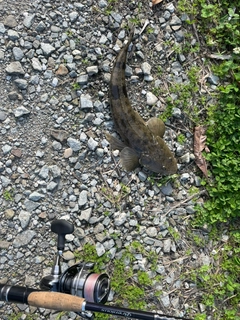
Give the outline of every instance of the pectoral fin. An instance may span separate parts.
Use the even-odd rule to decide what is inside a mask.
[[[126,144],[120,140],[113,136],[107,132],[104,132],[106,136],[106,137],[110,144],[112,149],[115,150],[120,150],[120,151],[126,147]]]
[[[124,169],[128,171],[132,171],[139,166],[139,159],[136,152],[131,148],[127,147],[126,147],[121,151],[120,156],[120,161]]]
[[[165,132],[165,125],[161,119],[154,117],[155,118],[150,118],[146,123],[147,126],[155,137],[158,136],[162,138]]]

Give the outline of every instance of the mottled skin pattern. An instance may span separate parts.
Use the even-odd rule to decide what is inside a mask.
[[[117,130],[127,148],[122,147],[121,159],[124,160],[124,149],[129,151],[135,151],[138,161],[137,165],[128,165],[124,167],[129,171],[135,167],[142,165],[154,172],[160,173],[164,175],[176,173],[177,169],[177,163],[172,153],[162,138],[165,128],[163,122],[159,119],[154,118],[162,127],[160,129],[161,133],[156,133],[155,127],[153,128],[146,124],[139,114],[132,108],[127,93],[125,79],[125,72],[127,52],[132,39],[132,33],[128,42],[123,48],[122,48],[117,57],[111,75],[109,95],[112,115]],[[126,161],[131,161],[131,158],[128,157]]]

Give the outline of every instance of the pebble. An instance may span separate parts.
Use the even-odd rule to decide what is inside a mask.
[[[35,15],[36,14],[31,14],[33,15],[26,15],[26,16],[23,21],[23,25],[27,28],[29,29],[29,27],[30,29],[34,21]]]
[[[15,28],[18,24],[18,23],[14,16],[13,15],[9,15],[5,18],[4,22],[4,26],[11,28]]]
[[[19,248],[28,245],[36,235],[36,232],[32,230],[27,230],[17,235],[13,242],[13,246],[16,248]]]
[[[14,111],[14,114],[16,118],[23,117],[21,116],[27,115],[31,113],[28,109],[23,106],[19,106],[21,107],[17,107]]]
[[[75,151],[75,152],[80,150],[81,148],[81,142],[79,140],[69,137],[67,140],[67,142],[70,148],[74,151]]]
[[[89,209],[82,210],[79,218],[81,222],[81,220],[83,220],[87,222],[88,222],[91,216],[92,212],[92,208],[87,208]]]
[[[14,61],[16,62],[11,62],[6,68],[6,72],[11,75],[24,75],[25,73],[21,64],[19,61]]]
[[[92,109],[93,107],[93,103],[90,95],[88,94],[82,94],[80,98],[80,105],[81,109]]]
[[[151,106],[155,104],[157,104],[155,103],[159,100],[158,99],[153,93],[149,92],[148,91],[146,95],[147,101],[147,105]]]
[[[27,227],[30,221],[31,214],[29,212],[22,210],[21,210],[18,217],[20,221],[21,226],[24,230]]]
[[[40,45],[44,55],[47,56],[48,56],[55,51],[55,49],[51,44],[45,43],[42,42]]]
[[[80,192],[78,203],[80,207],[84,206],[87,202],[88,200],[87,196],[87,192],[88,191],[85,190],[81,191],[81,194]]]

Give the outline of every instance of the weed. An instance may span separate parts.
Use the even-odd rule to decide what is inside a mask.
[[[222,0],[220,7],[217,1],[194,0],[190,2],[186,0],[179,0],[178,8],[189,15],[188,24],[195,23],[199,31],[206,35],[206,44],[214,48],[214,51],[228,53],[231,59],[214,65],[214,61],[211,61],[214,74],[220,77],[221,84],[219,90],[214,96],[217,103],[206,108],[206,119],[201,116],[195,107],[192,111],[197,113],[199,121],[208,125],[207,136],[207,144],[211,152],[205,155],[210,165],[212,179],[202,181],[203,186],[208,190],[209,198],[202,206],[197,207],[197,215],[193,225],[211,224],[211,235],[217,243],[221,243],[212,256],[213,263],[208,266],[203,266],[191,272],[192,280],[197,283],[198,289],[202,290],[203,296],[202,302],[208,308],[205,313],[195,316],[199,320],[205,319],[211,314],[212,319],[224,319],[229,320],[240,319],[239,314],[240,287],[239,283],[240,265],[240,255],[239,248],[240,240],[239,223],[240,191],[240,114],[239,106],[240,102],[239,88],[240,72],[239,64],[240,40],[239,22],[240,18],[239,14],[240,6],[239,1]],[[185,112],[184,106],[189,99],[188,94],[190,90],[196,97],[196,76],[198,72],[193,70],[188,73],[189,83],[193,85],[187,91],[184,96],[184,102],[179,98]],[[223,230],[219,222],[223,224],[224,230],[228,231],[229,240],[223,245],[219,239]],[[204,241],[196,235],[192,235],[192,240],[199,246],[205,246]],[[205,100],[198,99],[199,104],[204,106]]]
[[[72,84],[72,89],[75,90],[79,90],[81,87],[79,83],[76,82]]]
[[[81,252],[76,251],[75,254],[76,258],[81,257],[81,260],[86,261],[90,261],[95,263],[94,272],[102,272],[102,270],[109,270],[109,273],[111,281],[111,287],[115,295],[114,303],[121,306],[124,305],[134,309],[145,309],[147,305],[144,298],[146,289],[151,288],[154,279],[150,278],[147,272],[140,270],[134,271],[132,266],[136,263],[135,254],[140,253],[146,257],[149,263],[156,269],[158,265],[158,255],[153,251],[147,252],[142,244],[137,241],[133,241],[131,245],[127,246],[124,250],[121,251],[121,255],[114,259],[114,261],[111,261],[107,252],[102,256],[98,258],[96,251],[95,246],[89,244],[85,244]],[[155,281],[160,280],[156,276]]]
[[[179,134],[177,137],[178,144],[179,142],[182,146],[186,141],[186,138],[184,134]]]
[[[11,189],[9,190],[5,190],[3,193],[3,198],[7,201],[13,201],[14,200],[13,195],[13,191],[15,190]]]
[[[178,240],[180,239],[180,235],[177,230],[176,230],[172,227],[169,226],[168,229],[168,231],[176,242]]]

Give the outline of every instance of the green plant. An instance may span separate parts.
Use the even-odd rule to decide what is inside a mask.
[[[240,233],[239,229],[240,185],[240,130],[240,113],[239,109],[240,99],[240,91],[239,84],[240,78],[239,55],[240,42],[239,17],[240,3],[236,0],[231,1],[227,0],[221,1],[221,6],[216,0],[194,0],[190,2],[185,0],[179,0],[178,8],[189,15],[188,24],[194,24],[196,29],[206,35],[206,43],[217,52],[227,54],[231,58],[220,63],[211,60],[211,68],[214,74],[219,77],[221,84],[212,96],[217,103],[204,107],[206,100],[197,99],[203,107],[204,113],[199,113],[195,107],[193,111],[197,114],[197,123],[202,123],[208,126],[207,135],[207,144],[211,152],[204,155],[208,161],[211,178],[201,180],[202,184],[208,191],[208,198],[203,205],[197,207],[197,215],[192,225],[199,226],[205,224],[211,225],[211,236],[218,245],[213,251],[212,262],[209,266],[203,266],[195,270],[190,271],[192,280],[197,283],[198,288],[202,293],[202,302],[207,308],[205,313],[195,316],[198,320],[206,319],[209,314],[214,319],[223,319],[227,320],[240,319],[239,309],[240,291],[239,279],[240,269],[240,254],[239,249]],[[185,113],[184,105],[189,99],[188,95],[190,91],[196,96],[197,92],[195,91],[196,75],[193,71],[187,74],[192,87],[188,88],[182,99],[177,99],[186,102],[182,105]],[[201,238],[193,234],[189,234],[190,238],[199,246],[207,245]],[[223,245],[220,240],[223,227],[229,238]]]
[[[180,239],[180,235],[174,228],[169,226],[168,229],[168,231],[174,240],[176,241]]]
[[[177,137],[177,140],[180,144],[184,144],[186,140],[186,139],[185,135],[181,134],[180,133]]]
[[[134,271],[133,267],[136,259],[135,255],[140,252],[151,263],[152,269],[156,270],[158,263],[158,255],[153,251],[147,252],[142,244],[138,241],[134,241],[122,251],[120,255],[112,261],[110,259],[108,253],[106,253],[102,256],[98,257],[94,246],[90,244],[85,244],[81,252],[77,251],[74,253],[76,258],[80,257],[82,261],[90,261],[95,263],[94,272],[102,272],[102,270],[107,270],[111,280],[111,287],[115,294],[114,304],[121,305],[119,306],[126,305],[130,308],[145,310],[147,304],[144,299],[146,290],[151,288],[154,279],[150,278],[147,272],[140,270]],[[160,278],[155,277],[156,282]],[[98,318],[102,320],[106,318]]]
[[[14,190],[13,189],[7,190],[8,189],[4,190],[3,194],[3,198],[7,201],[13,201],[14,200],[13,196],[13,192]]]
[[[79,83],[76,82],[72,84],[72,89],[75,90],[79,90],[81,87]]]

